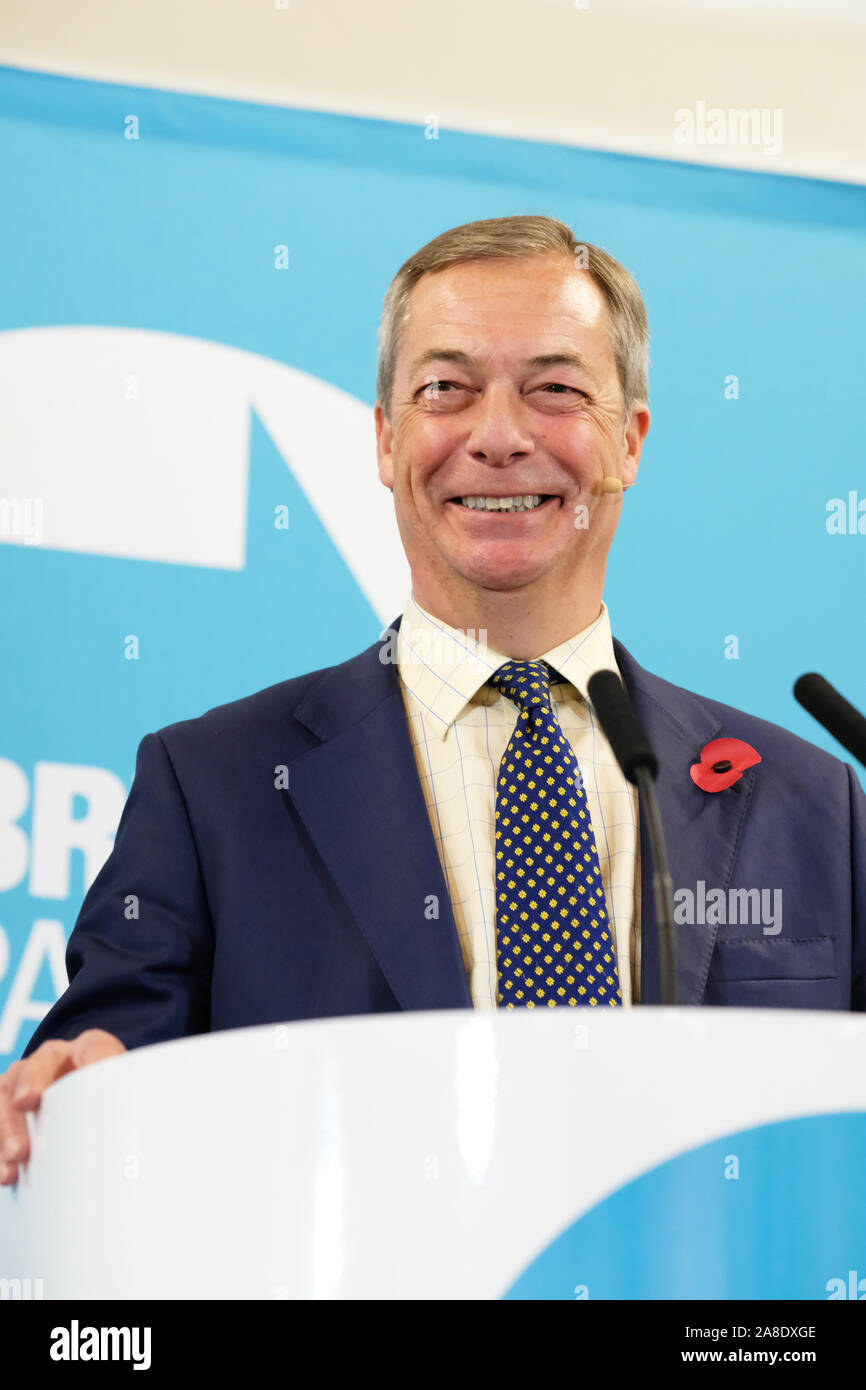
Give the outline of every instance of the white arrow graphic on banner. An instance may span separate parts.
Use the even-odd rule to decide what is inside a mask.
[[[262,356],[207,341],[154,331],[68,326],[0,332],[0,542],[90,554],[236,570],[244,569],[251,409],[257,413],[370,604],[384,624],[403,606],[410,575],[399,540],[391,496],[377,477],[372,410],[366,405],[325,381]],[[41,534],[34,536],[32,524],[37,503]]]

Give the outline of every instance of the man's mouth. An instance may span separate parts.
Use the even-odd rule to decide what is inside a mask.
[[[471,495],[456,497],[448,500],[454,504],[473,511],[488,513],[522,513],[537,510],[551,503],[559,503],[558,495],[546,494],[500,495]]]

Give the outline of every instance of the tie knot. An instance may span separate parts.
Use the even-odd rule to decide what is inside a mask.
[[[521,712],[531,713],[535,707],[540,712],[549,710],[551,706],[550,683],[551,669],[544,660],[515,660],[507,662],[497,669],[489,682],[516,705]]]

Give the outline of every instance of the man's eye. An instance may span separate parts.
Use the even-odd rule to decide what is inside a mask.
[[[437,380],[426,382],[420,390],[429,395],[434,396],[440,394],[445,387],[455,387],[460,390],[459,383],[447,380]]]
[[[466,389],[462,383],[447,379],[437,379],[425,383],[416,393],[432,398]],[[586,393],[578,388],[562,383],[554,382],[543,385],[540,390],[553,394],[568,393],[580,395],[585,397]]]

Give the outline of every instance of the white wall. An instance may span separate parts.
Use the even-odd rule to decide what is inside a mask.
[[[145,0],[5,0],[0,10],[0,61],[17,66],[285,104],[394,118],[422,125],[432,116],[447,126],[709,163],[865,182],[866,0],[582,0]],[[782,112],[782,149],[768,157],[759,145],[679,145],[674,140],[674,111],[700,102],[710,107],[759,107]]]

